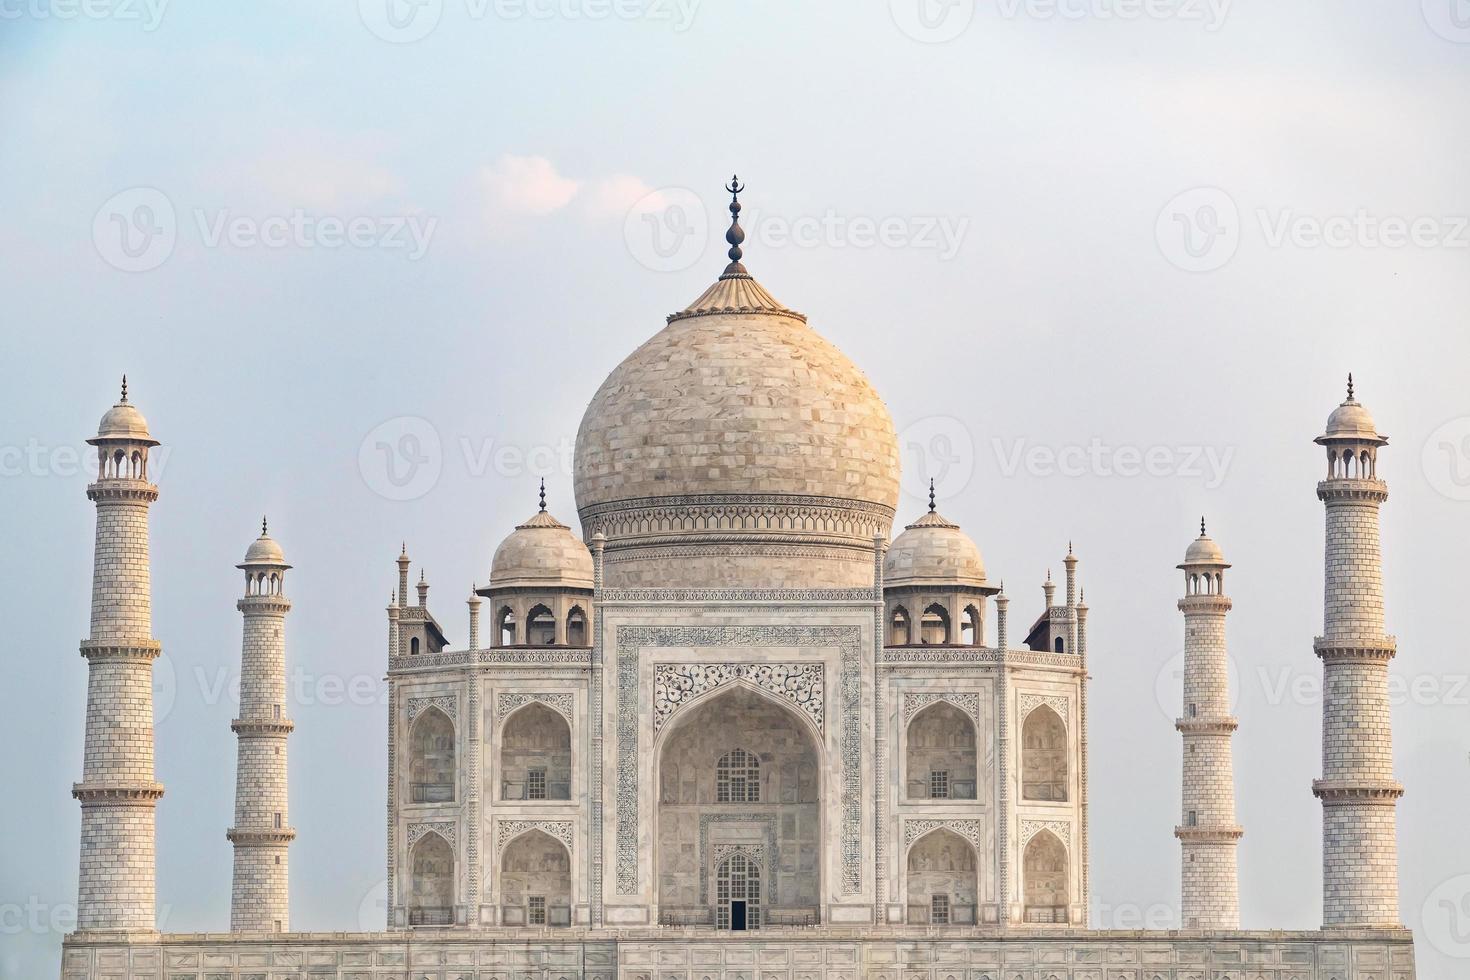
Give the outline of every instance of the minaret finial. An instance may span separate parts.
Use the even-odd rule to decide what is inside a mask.
[[[746,270],[741,263],[743,252],[740,246],[745,239],[745,233],[738,224],[741,207],[737,195],[745,190],[745,186],[739,182],[738,175],[732,175],[732,180],[723,188],[733,196],[729,207],[732,221],[725,238],[730,247],[727,253],[730,260],[722,275],[744,274]]]
[[[1206,529],[1205,518],[1202,514],[1200,521],[1200,534],[1201,538],[1206,537]]]
[[[540,481],[539,500],[539,508],[540,512],[546,512],[546,496],[545,481],[543,477]]]
[[[1347,396],[1350,401],[1354,399],[1354,384],[1352,374],[1350,371],[1347,378]]]
[[[936,501],[935,480],[931,477],[929,484],[929,512],[933,514],[936,510]]]
[[[264,514],[262,518],[261,529],[261,536],[263,537],[267,536],[267,519]]]
[[[121,384],[121,402],[127,402],[127,387],[128,389],[126,374],[123,374]]]

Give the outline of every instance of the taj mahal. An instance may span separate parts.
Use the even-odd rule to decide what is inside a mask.
[[[286,694],[288,554],[263,525],[239,562],[242,630],[234,819],[220,843],[234,850],[228,932],[161,934],[155,919],[155,809],[168,803],[154,772],[149,538],[151,429],[125,388],[97,430],[96,526],[83,769],[72,791],[82,810],[77,930],[64,939],[62,980],[1412,980],[1413,938],[1400,922],[1388,665],[1396,650],[1384,620],[1378,513],[1388,495],[1376,454],[1388,443],[1350,385],[1314,442],[1326,465],[1314,491],[1325,507],[1323,634],[1299,644],[1323,669],[1321,778],[1307,787],[1322,803],[1322,926],[1306,931],[1240,929],[1235,798],[1225,631],[1234,573],[1206,527],[1180,530],[1180,556],[1160,556],[1160,575],[1177,576],[1186,665],[1177,728],[1183,768],[1177,829],[1157,847],[1179,849],[1181,928],[1164,932],[1090,929],[1088,678],[1091,653],[1116,641],[1090,636],[1078,549],[1056,541],[1060,574],[1017,608],[971,535],[930,505],[900,514],[899,437],[881,397],[854,363],[746,271],[737,180],[731,183],[729,262],[714,282],[612,371],[590,400],[575,443],[575,512],[544,494],[496,549],[485,580],[465,597],[469,642],[453,646],[405,545],[378,655],[389,686],[385,855],[388,907],[380,932],[305,932],[290,918],[288,744],[296,737]]]

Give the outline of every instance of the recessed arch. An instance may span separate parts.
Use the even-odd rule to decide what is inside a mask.
[[[950,829],[941,827],[928,832],[913,843],[906,857],[907,920],[910,924],[975,924],[978,890],[978,858],[973,843]]]
[[[516,646],[517,639],[516,634],[517,628],[514,610],[509,606],[503,606],[496,616],[496,627],[499,646]]]
[[[572,752],[570,724],[561,713],[540,701],[531,701],[511,712],[502,725],[500,735],[501,799],[506,800],[569,800],[571,796]]]
[[[951,642],[951,623],[949,611],[940,603],[931,604],[924,609],[920,624],[920,643],[925,644],[943,645]]]
[[[589,646],[589,638],[586,613],[580,605],[574,605],[568,613],[566,625],[566,642],[568,646],[581,647]]]
[[[923,708],[912,717],[906,729],[905,750],[907,797],[914,800],[934,799],[975,800],[978,786],[977,729],[969,714],[949,701],[940,700]]]
[[[965,645],[978,646],[983,645],[983,617],[979,608],[973,604],[967,604],[963,611],[960,632],[960,642]]]
[[[429,707],[420,713],[410,727],[409,740],[410,800],[414,803],[436,803],[453,802],[456,797],[456,747],[454,723],[445,712],[437,707]]]
[[[571,855],[565,843],[534,827],[513,838],[502,851],[500,863],[500,896],[502,908],[502,922],[509,925],[522,924],[533,926],[569,926],[571,922]]]
[[[1026,845],[1023,857],[1024,922],[1033,923],[1066,923],[1068,919],[1069,893],[1067,849],[1062,840],[1049,830],[1039,830]]]
[[[667,721],[654,741],[654,767],[658,775],[654,835],[655,884],[662,922],[713,925],[732,912],[728,905],[722,911],[717,876],[730,844],[754,844],[769,857],[762,923],[774,912],[795,922],[817,922],[822,899],[822,736],[812,719],[789,702],[744,681],[734,679],[690,702]],[[740,762],[746,779],[746,800],[736,802],[727,779],[727,800],[721,801],[720,761]]]
[[[410,858],[411,872],[409,903],[409,923],[415,926],[453,925],[455,897],[455,860],[453,848],[444,837],[433,831],[427,833],[413,845]]]
[[[1050,705],[1040,704],[1025,717],[1022,730],[1022,799],[1035,801],[1064,802],[1069,799],[1069,769],[1066,725]]]
[[[546,604],[536,604],[526,613],[525,641],[528,646],[546,646],[555,645],[557,641],[557,624],[555,615]]]
[[[909,645],[912,641],[912,626],[909,614],[906,608],[900,604],[894,607],[890,617],[889,646],[900,646]]]

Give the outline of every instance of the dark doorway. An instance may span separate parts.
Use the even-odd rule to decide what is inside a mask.
[[[741,900],[731,901],[730,925],[731,931],[745,931],[747,928],[747,905],[745,901]]]

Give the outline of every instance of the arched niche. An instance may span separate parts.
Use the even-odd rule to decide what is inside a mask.
[[[1066,728],[1059,715],[1047,704],[1036,706],[1026,717],[1022,731],[1022,799],[1031,801],[1064,802],[1069,798],[1069,777],[1067,735]]]
[[[455,888],[455,858],[451,845],[438,833],[428,832],[414,844],[411,854],[411,874],[409,904],[409,925],[420,926],[452,925],[454,920]]]
[[[570,800],[571,794],[572,753],[570,726],[565,717],[544,703],[532,701],[513,712],[506,720],[501,732],[500,765],[501,799],[506,800]]]
[[[517,837],[506,846],[502,854],[500,872],[500,893],[503,925],[568,926],[571,922],[571,859],[569,851],[563,843],[540,830],[533,829]]]
[[[977,733],[975,724],[967,712],[946,701],[937,701],[916,713],[909,723],[906,735],[906,779],[907,797],[912,800],[948,799],[975,800],[977,793]]]
[[[454,724],[447,714],[437,707],[430,707],[419,714],[410,728],[409,743],[410,799],[413,803],[442,803],[455,801],[457,779],[455,733]]]
[[[759,922],[816,923],[821,903],[823,837],[821,799],[822,784],[820,737],[810,719],[786,703],[742,682],[732,682],[681,709],[665,726],[654,748],[658,778],[655,836],[655,872],[661,922],[714,925],[729,918],[733,898],[719,899],[718,869],[732,847],[745,852],[763,881]]]
[[[978,862],[974,847],[967,839],[947,829],[941,828],[930,832],[916,841],[909,851],[906,863],[907,919],[911,924],[956,925],[973,925],[976,921],[978,886]]]
[[[1026,844],[1023,861],[1024,920],[1028,923],[1066,923],[1069,902],[1068,859],[1066,848],[1062,841],[1049,830],[1041,830]]]

